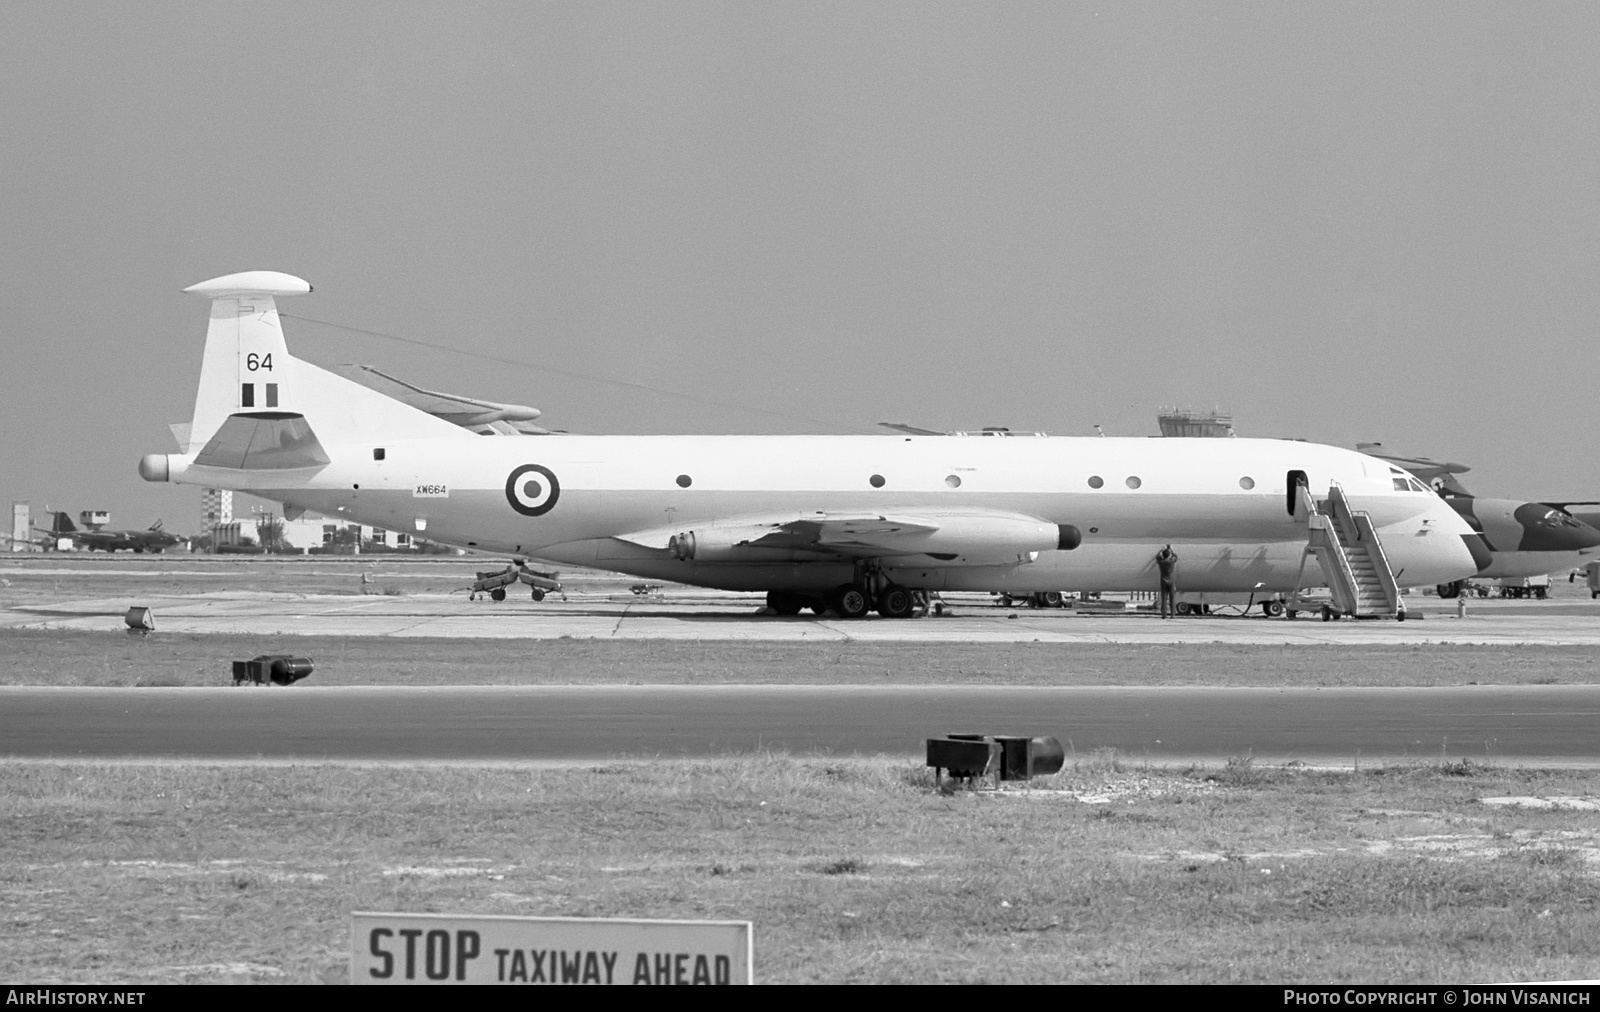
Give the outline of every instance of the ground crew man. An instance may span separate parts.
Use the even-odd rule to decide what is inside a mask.
[[[1176,613],[1174,573],[1178,557],[1173,551],[1169,543],[1157,555],[1155,560],[1158,567],[1160,579],[1160,612],[1163,619],[1169,618],[1169,613]]]

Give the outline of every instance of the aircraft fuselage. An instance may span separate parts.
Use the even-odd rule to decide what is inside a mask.
[[[850,580],[854,564],[810,552],[762,549],[714,562],[686,560],[626,537],[640,531],[701,531],[737,525],[741,518],[798,519],[821,513],[954,514],[1003,510],[1078,529],[1083,543],[1071,551],[971,553],[951,560],[922,555],[884,557],[879,562],[895,581],[912,588],[1010,590],[1148,590],[1156,585],[1153,556],[1162,543],[1178,549],[1181,582],[1212,590],[1293,589],[1306,539],[1305,517],[1290,513],[1289,472],[1302,471],[1313,491],[1339,481],[1355,508],[1367,511],[1383,537],[1391,565],[1405,585],[1431,584],[1477,572],[1461,536],[1473,533],[1447,505],[1431,493],[1394,490],[1389,464],[1352,451],[1316,444],[1274,440],[1173,441],[1153,438],[796,436],[567,436],[559,437],[480,437],[369,443],[330,449],[331,464],[288,485],[280,474],[187,466],[174,456],[174,480],[237,488],[298,508],[484,551],[530,556],[722,589],[820,591]],[[517,472],[541,487],[510,487]]]

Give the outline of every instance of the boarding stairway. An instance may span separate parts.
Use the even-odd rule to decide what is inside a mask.
[[[1356,618],[1406,618],[1399,586],[1385,554],[1378,534],[1367,511],[1352,510],[1340,484],[1333,481],[1326,500],[1313,500],[1306,486],[1300,486],[1300,502],[1308,519],[1309,536],[1306,553],[1316,557],[1332,596],[1332,609],[1324,608],[1324,618],[1331,618],[1333,612]],[[1305,560],[1303,555],[1301,570],[1303,577]]]

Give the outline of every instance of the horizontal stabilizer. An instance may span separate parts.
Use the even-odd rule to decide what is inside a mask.
[[[303,415],[286,413],[236,414],[229,415],[194,461],[194,465],[246,470],[282,470],[326,466],[330,460]]]

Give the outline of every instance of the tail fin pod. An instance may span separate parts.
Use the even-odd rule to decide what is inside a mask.
[[[183,290],[213,299],[194,413],[182,451],[187,453],[207,443],[229,415],[242,411],[295,412],[293,386],[282,381],[289,371],[288,357],[274,297],[311,293],[311,284],[290,275],[268,271],[251,271],[215,278]]]

